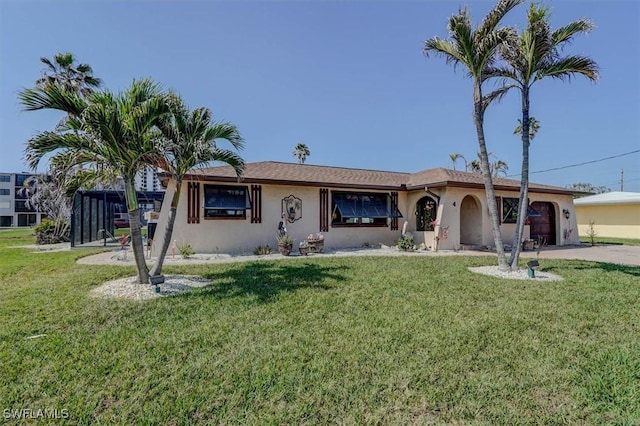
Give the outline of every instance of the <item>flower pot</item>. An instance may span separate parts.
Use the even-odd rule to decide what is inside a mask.
[[[288,244],[290,245],[278,245],[278,249],[280,253],[281,254],[285,256],[289,256],[292,250],[292,244]]]

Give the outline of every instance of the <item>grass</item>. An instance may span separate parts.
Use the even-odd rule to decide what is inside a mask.
[[[212,286],[173,297],[143,302],[91,299],[87,292],[107,280],[135,274],[131,267],[77,265],[74,260],[91,252],[78,251],[34,254],[8,246],[27,243],[32,237],[1,233],[0,240],[0,409],[65,409],[73,422],[83,424],[184,424],[207,423],[262,424],[429,424],[636,424],[640,422],[640,268],[581,261],[547,260],[543,269],[566,277],[564,281],[550,283],[504,280],[469,273],[467,267],[494,263],[491,257],[311,258],[233,264],[171,267],[167,273],[201,274],[215,280]]]
[[[628,239],[618,238],[598,237],[596,236],[594,240],[596,244],[608,244],[627,245],[640,246],[640,239]],[[580,236],[580,243],[591,244],[591,239],[587,236]]]

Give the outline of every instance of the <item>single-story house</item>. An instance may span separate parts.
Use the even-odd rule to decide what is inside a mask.
[[[440,168],[408,173],[358,169],[267,161],[247,164],[242,180],[238,180],[232,168],[224,166],[191,170],[183,181],[173,236],[176,246],[190,244],[196,252],[214,253],[251,252],[258,246],[268,245],[275,249],[279,223],[283,221],[289,234],[298,242],[305,240],[309,234],[323,233],[326,248],[346,248],[380,244],[395,245],[403,229],[413,234],[415,243],[431,250],[494,245],[482,175]],[[529,193],[529,220],[526,226],[524,239],[537,239],[551,245],[579,244],[571,189],[531,183]],[[520,182],[496,177],[494,183],[500,214],[503,239],[506,244],[511,244],[514,237]],[[164,229],[175,184],[165,176],[164,180],[167,190],[157,228]],[[155,254],[163,241],[156,241],[154,245]],[[162,231],[155,236],[162,238]]]
[[[610,192],[574,199],[579,236],[589,236],[590,221],[594,223],[593,227],[597,237],[640,239],[640,193],[626,192]]]

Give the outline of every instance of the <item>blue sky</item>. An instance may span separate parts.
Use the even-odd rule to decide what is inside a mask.
[[[36,132],[53,128],[60,116],[47,112],[22,112],[16,96],[20,88],[31,87],[43,68],[38,58],[70,51],[81,61],[90,64],[109,90],[121,91],[135,78],[150,77],[179,92],[190,107],[209,106],[217,119],[236,123],[247,142],[242,155],[247,161],[295,161],[291,154],[296,143],[305,142],[312,151],[307,163],[360,168],[411,172],[434,167],[452,167],[448,154],[458,152],[473,160],[478,150],[473,123],[471,82],[460,67],[457,71],[437,57],[425,58],[422,54],[423,41],[434,36],[446,37],[447,18],[466,3],[477,23],[495,2],[421,1],[183,1],[179,2],[61,1],[57,2],[2,0],[0,10],[0,171],[26,171],[22,160],[24,144]],[[533,87],[531,110],[542,126],[531,148],[531,171],[567,166],[640,150],[640,1],[574,1],[546,1],[552,12],[551,23],[554,28],[585,16],[595,21],[596,31],[577,39],[566,51],[593,57],[601,68],[601,80],[596,85],[580,77],[568,83],[542,80]],[[620,170],[624,169],[624,190],[640,192],[640,152],[589,165],[530,175],[533,181],[561,186],[583,181],[619,190]],[[520,139],[512,134],[520,113],[519,95],[515,92],[486,113],[486,133],[489,150],[508,163],[512,176],[520,172],[521,150]],[[515,9],[504,23],[524,27],[527,5]]]

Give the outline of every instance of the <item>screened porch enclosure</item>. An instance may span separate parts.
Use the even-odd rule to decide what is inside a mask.
[[[74,195],[71,219],[71,233],[70,238],[72,247],[94,243],[93,245],[106,246],[110,243],[114,243],[114,234],[115,228],[114,221],[117,207],[125,203],[124,191],[79,191]],[[156,201],[162,202],[165,192],[137,192],[139,205],[152,204]]]

